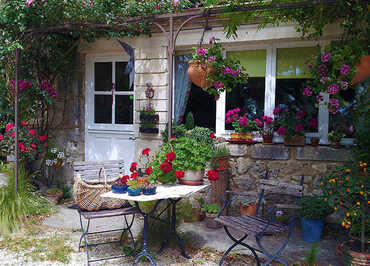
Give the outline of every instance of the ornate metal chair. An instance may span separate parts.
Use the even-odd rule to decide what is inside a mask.
[[[270,171],[266,170],[265,179],[261,179],[259,183],[259,194],[256,215],[252,216],[247,215],[245,216],[223,216],[224,210],[229,206],[230,202],[225,195],[230,194],[235,194],[244,196],[251,195],[251,193],[226,191],[226,193],[222,196],[222,200],[224,203],[223,207],[218,214],[215,220],[224,226],[224,230],[231,240],[235,242],[224,254],[219,264],[222,265],[225,259],[232,249],[239,245],[241,245],[249,249],[253,254],[258,265],[261,265],[259,258],[256,252],[261,252],[267,257],[267,261],[263,265],[268,265],[274,260],[288,266],[288,263],[280,257],[283,251],[287,245],[291,237],[292,232],[296,217],[295,211],[300,207],[293,204],[276,204],[270,208],[265,215],[260,216],[258,215],[262,200],[265,196],[269,194],[288,195],[296,199],[302,197],[303,193],[303,185],[304,175],[301,176],[300,185],[291,184],[279,182],[278,180],[267,180]],[[287,233],[285,240],[281,244],[281,245],[275,252],[267,251],[261,241],[265,235],[274,235],[283,233]],[[288,209],[293,210],[293,214],[289,220],[288,224],[283,224],[274,220],[277,209]],[[243,242],[247,237],[249,235],[253,235],[256,239],[259,250]],[[230,233],[229,228],[232,228],[245,234],[244,236],[238,239]]]

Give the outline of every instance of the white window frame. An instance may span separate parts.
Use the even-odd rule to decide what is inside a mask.
[[[85,117],[87,122],[88,130],[105,130],[127,132],[135,132],[135,112],[136,108],[135,103],[135,88],[131,91],[115,91],[114,93],[117,97],[117,95],[129,95],[134,97],[133,104],[133,124],[115,124],[115,111],[113,110],[113,106],[115,106],[115,96],[114,101],[112,106],[112,124],[96,123],[94,121],[94,95],[110,95],[113,93],[111,91],[103,91],[96,93],[94,89],[95,88],[94,79],[94,64],[97,62],[112,62],[112,81],[116,80],[115,79],[115,72],[116,62],[127,62],[131,59],[128,56],[122,53],[114,53],[110,54],[106,53],[104,54],[90,54],[86,55],[86,79],[85,83],[86,87],[86,100],[85,107],[87,111]]]
[[[276,86],[276,57],[278,48],[312,47],[316,47],[318,43],[322,48],[330,42],[328,41],[321,41],[317,42],[313,41],[294,41],[290,42],[277,42],[261,45],[249,45],[249,44],[237,46],[227,47],[225,54],[229,51],[263,50],[266,49],[266,64],[265,87],[265,96],[264,111],[265,115],[272,116],[273,118],[273,109],[275,108]],[[328,139],[327,139],[329,123],[329,114],[327,106],[324,102],[327,102],[329,97],[328,94],[323,94],[324,100],[319,106],[318,115],[318,122],[319,126],[317,132],[304,133],[308,137],[320,137],[320,144],[328,144]],[[226,99],[226,92],[222,92],[216,104],[216,136],[227,137],[234,131],[225,129]],[[283,142],[283,138],[275,134],[274,142]]]

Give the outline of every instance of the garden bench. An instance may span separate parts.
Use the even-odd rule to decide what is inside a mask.
[[[239,192],[227,191],[223,194],[221,199],[224,203],[223,207],[220,211],[215,219],[218,223],[222,224],[226,233],[229,237],[235,243],[226,251],[221,259],[219,264],[222,265],[226,257],[232,249],[239,245],[241,245],[251,250],[255,258],[257,265],[261,265],[256,251],[262,253],[267,256],[267,261],[262,265],[268,265],[274,260],[275,260],[287,266],[288,264],[285,260],[280,257],[281,254],[287,245],[291,236],[296,217],[295,209],[299,209],[299,206],[292,204],[274,204],[267,212],[265,216],[259,216],[258,213],[264,197],[269,194],[286,195],[293,197],[295,201],[303,196],[303,184],[304,176],[302,175],[299,185],[284,183],[277,180],[268,180],[269,171],[266,170],[265,178],[260,180],[259,185],[259,194],[256,213],[253,217],[248,215],[242,216],[234,216],[222,215],[230,203],[226,196],[228,194],[235,194],[241,196],[246,196],[251,195],[251,193],[245,192]],[[285,240],[277,250],[273,252],[266,250],[261,241],[263,236],[280,234],[283,233],[287,233]],[[293,212],[287,224],[285,224],[275,221],[275,214],[278,209],[289,209]],[[256,239],[257,244],[260,250],[258,250],[244,243],[243,240],[247,238],[248,235],[253,235]],[[244,234],[244,236],[238,239],[236,238],[230,233],[229,228],[234,229]]]
[[[129,232],[133,245],[134,256],[136,252],[135,242],[131,230],[134,220],[135,214],[139,212],[135,207],[129,206],[125,206],[117,209],[100,210],[96,211],[87,211],[80,208],[77,209],[80,219],[81,230],[82,232],[79,243],[79,252],[82,247],[84,247],[86,252],[88,265],[92,262],[100,261],[124,257],[127,255],[121,255],[101,258],[95,259],[91,259],[89,252],[89,247],[106,244],[121,242],[125,232]],[[83,180],[90,180],[97,179],[101,168],[104,168],[107,176],[108,180],[113,178],[120,174],[124,174],[124,162],[120,160],[121,161],[90,161],[86,162],[82,161],[73,163],[74,177],[78,174],[80,174]],[[116,217],[119,216],[123,216],[122,223],[125,227],[117,229],[101,231],[89,232],[90,221],[94,219],[99,219],[112,217]],[[93,243],[89,243],[87,239],[87,235],[93,235],[116,232],[118,232],[122,230],[120,240],[105,242]],[[84,228],[83,219],[87,220],[87,226]],[[130,215],[132,215],[130,223],[127,218]],[[82,244],[82,239],[85,242]]]

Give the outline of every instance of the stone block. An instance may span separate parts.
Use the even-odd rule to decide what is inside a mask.
[[[135,78],[134,82],[136,86],[138,86],[145,87],[143,90],[144,92],[146,88],[146,84],[146,83],[151,82],[153,86],[153,87],[160,86],[167,86],[169,77],[168,78],[168,73],[157,73],[153,74],[147,73],[135,73]]]
[[[289,148],[283,145],[270,145],[256,144],[251,147],[251,154],[252,158],[260,159],[281,160],[288,160],[289,158]]]
[[[236,163],[237,167],[237,171],[239,174],[243,174],[247,172],[251,166],[253,164],[248,160],[250,159],[243,157],[239,157],[241,158],[237,158]]]
[[[245,175],[241,176],[237,177],[239,178],[234,178],[235,184],[241,191],[249,191],[256,190],[257,186],[257,183],[256,178],[250,175]]]
[[[247,154],[247,150],[248,146],[247,145],[231,144],[230,144],[226,147],[228,147],[231,156],[245,156]]]
[[[139,73],[137,74],[144,73],[164,73],[168,71],[168,67],[167,65],[168,63],[166,59],[154,59],[152,60],[136,60],[135,65],[135,73]]]
[[[304,146],[306,147],[301,147],[297,148],[297,152],[296,159],[298,160],[302,160],[325,161],[332,161],[343,162],[351,160],[353,158],[353,154],[351,150],[349,149],[336,149],[329,147],[322,146],[318,147],[314,147]]]

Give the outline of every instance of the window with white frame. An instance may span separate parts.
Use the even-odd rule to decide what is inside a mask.
[[[304,84],[310,77],[307,70],[307,63],[310,57],[319,50],[316,43],[301,43],[276,44],[255,46],[235,47],[229,48],[225,55],[238,59],[247,70],[249,77],[248,83],[242,86],[233,89],[232,93],[223,93],[217,103],[216,126],[216,134],[220,136],[226,136],[230,134],[231,130],[225,122],[225,114],[227,110],[237,107],[240,107],[255,116],[268,115],[273,117],[273,109],[280,104],[291,107],[293,104],[298,108],[306,110],[318,118],[319,125],[316,132],[305,133],[309,136],[320,136],[322,144],[327,143],[327,139],[329,115],[325,104],[315,109],[315,101],[314,97],[307,97],[302,94]],[[282,141],[282,138],[276,138],[277,141]]]

